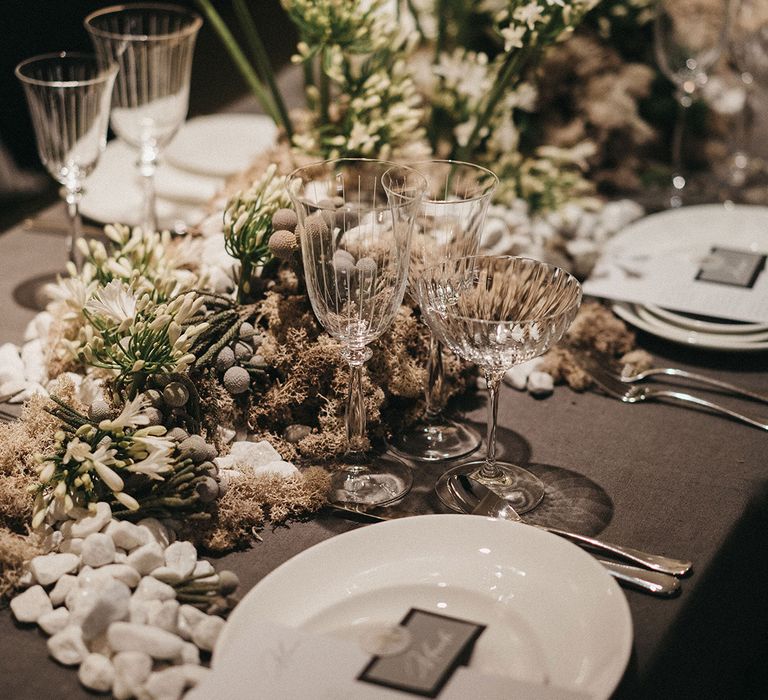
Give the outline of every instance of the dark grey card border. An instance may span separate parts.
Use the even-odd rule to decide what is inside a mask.
[[[356,678],[357,680],[429,698],[436,698],[455,671],[461,665],[466,665],[478,638],[486,628],[486,625],[455,617],[412,607],[398,625],[403,626],[417,613],[452,621],[475,627],[475,629],[467,639],[461,651],[441,675],[430,690],[422,690],[402,684],[385,682],[378,679],[367,678],[366,675],[381,657],[377,655],[372,657],[370,661]]]
[[[700,268],[697,273],[694,279],[701,282],[745,289],[752,289],[759,276],[765,269],[768,255],[762,254],[756,265],[752,275],[746,284],[734,284],[734,283],[702,278],[704,270]],[[709,253],[714,253],[718,251],[724,251],[736,253],[748,253],[754,255],[760,255],[759,253],[721,246],[712,246]]]

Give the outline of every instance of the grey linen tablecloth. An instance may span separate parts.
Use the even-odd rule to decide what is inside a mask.
[[[539,400],[505,387],[500,399],[501,448],[511,457],[530,463],[548,484],[547,507],[535,516],[617,542],[693,560],[696,571],[683,581],[683,595],[669,601],[626,590],[634,626],[634,648],[625,676],[616,693],[617,698],[715,697],[720,698],[765,697],[768,689],[768,479],[768,433],[695,410],[662,404],[624,405],[594,393],[577,393],[560,386],[550,398]],[[24,699],[89,697],[72,670],[61,667],[46,656],[45,636],[34,628],[16,625],[7,609],[0,612],[0,698]],[[25,232],[18,228],[0,235],[0,342],[21,342],[25,326],[35,313],[13,300],[23,282],[62,269],[65,260],[62,235]],[[262,541],[246,551],[223,556],[215,565],[233,569],[241,577],[241,595],[280,564],[319,541],[362,525],[323,513],[310,520],[264,531]],[[662,362],[701,370],[768,394],[768,354],[699,353],[640,335],[639,342]],[[402,507],[437,507],[426,485],[435,472],[420,470],[418,479],[425,494]],[[467,407],[467,418],[484,427],[485,415],[482,398]],[[733,402],[754,415],[768,418],[768,406]],[[63,221],[58,205],[45,216]]]

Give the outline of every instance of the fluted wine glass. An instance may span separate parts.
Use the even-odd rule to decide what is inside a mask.
[[[39,157],[49,173],[62,185],[71,231],[67,244],[69,261],[79,270],[83,261],[76,242],[82,235],[82,226],[79,208],[85,178],[91,173],[105,147],[111,94],[117,69],[114,65],[101,66],[95,56],[71,52],[62,52],[34,57],[21,62],[15,69],[15,74],[23,85],[34,129]]]
[[[675,85],[678,110],[672,138],[672,174],[670,206],[679,208],[684,202],[688,177],[683,161],[683,139],[687,112],[702,87],[707,83],[710,71],[720,56],[725,46],[730,16],[730,0],[692,0],[682,3],[677,0],[658,0],[654,28],[654,49],[658,66],[668,79]]]
[[[191,67],[196,37],[202,23],[200,16],[180,6],[164,4],[132,4],[107,7],[87,15],[84,24],[103,63],[117,63],[120,67],[113,96],[111,125],[116,135],[138,151],[137,167],[142,180],[143,194],[141,225],[144,230],[153,231],[157,229],[155,174],[161,152],[170,142],[185,120],[188,109]]]
[[[544,496],[543,483],[534,475],[520,466],[496,460],[496,432],[499,390],[504,373],[513,366],[543,354],[562,337],[574,318],[581,302],[581,286],[571,274],[557,267],[531,259],[508,256],[470,256],[445,262],[425,270],[419,281],[419,299],[427,322],[432,330],[453,352],[480,367],[487,382],[489,397],[486,458],[463,463],[443,473],[436,486],[438,496],[449,508],[458,509],[448,487],[450,479],[460,475],[468,475],[483,483],[510,502],[517,512],[523,513],[535,507]]]
[[[298,169],[291,174],[289,186],[299,221],[300,242],[308,294],[318,320],[328,333],[342,345],[342,357],[349,363],[350,374],[346,414],[347,448],[342,467],[332,475],[331,500],[338,502],[369,506],[390,504],[406,494],[412,483],[411,470],[407,465],[390,455],[375,457],[368,452],[363,384],[363,367],[372,354],[368,346],[391,325],[404,296],[407,279],[412,232],[415,214],[426,187],[426,180],[413,169],[385,161],[349,158],[326,161]]]
[[[411,249],[409,288],[415,290],[420,276],[424,269],[445,260],[477,254],[488,206],[498,181],[496,175],[486,168],[473,164],[448,160],[433,160],[409,164],[427,178],[428,190],[419,207]],[[415,425],[392,436],[390,444],[393,449],[408,458],[420,461],[448,460],[466,456],[481,445],[481,436],[469,427],[444,415],[446,401],[444,388],[443,347],[439,339],[431,332],[427,375],[424,389],[425,403],[425,415]]]

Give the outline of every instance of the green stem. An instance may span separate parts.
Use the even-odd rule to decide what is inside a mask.
[[[233,0],[235,10],[241,25],[258,70],[263,80],[267,83],[275,105],[280,114],[288,138],[292,139],[292,125],[285,105],[277,85],[271,63],[252,16],[244,0]]]
[[[239,71],[267,113],[275,122],[279,126],[288,131],[289,127],[283,122],[282,118],[269,93],[259,78],[234,37],[217,11],[209,0],[196,0],[197,4],[210,22]]]

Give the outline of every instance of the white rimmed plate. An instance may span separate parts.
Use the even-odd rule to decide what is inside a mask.
[[[277,137],[277,128],[272,120],[264,115],[240,114],[218,114],[193,118],[187,121],[166,150],[164,155],[168,162],[183,170],[221,177],[226,177],[245,170],[258,155],[274,145]]]
[[[617,303],[612,306],[614,313],[628,323],[655,336],[680,344],[701,349],[741,352],[754,352],[768,350],[768,339],[760,340],[745,340],[743,336],[735,337],[731,334],[714,334],[704,333],[689,329],[681,328],[659,322],[641,306],[627,303]]]
[[[311,632],[336,635],[353,640],[372,626],[397,624],[412,606],[488,625],[475,646],[470,667],[482,672],[498,674],[587,693],[596,698],[608,698],[622,677],[632,647],[632,624],[627,602],[620,588],[593,557],[561,538],[523,524],[465,515],[426,515],[399,519],[354,530],[317,544],[283,564],[258,583],[236,607],[217,642],[213,659],[214,669],[232,654],[246,660],[255,622],[264,619]]]
[[[699,332],[744,335],[768,331],[768,324],[741,322],[733,322],[726,319],[709,319],[695,315],[677,312],[652,304],[646,304],[645,309],[659,319],[679,328],[685,328]]]

